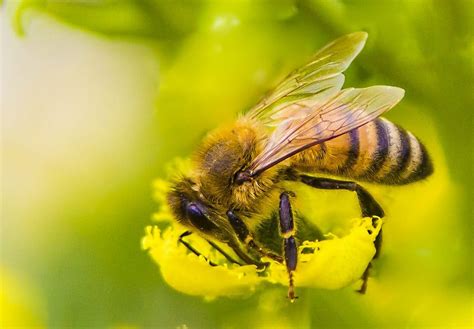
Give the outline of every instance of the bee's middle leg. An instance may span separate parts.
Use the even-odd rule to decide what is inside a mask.
[[[338,180],[326,178],[316,177],[301,174],[300,179],[304,184],[320,189],[341,189],[356,192],[361,210],[362,217],[371,217],[375,220],[374,216],[381,218],[385,215],[382,208],[369,192],[356,182]],[[360,293],[365,293],[367,288],[367,283],[372,262],[367,267],[362,276],[363,282],[361,288],[357,291]],[[379,256],[382,244],[382,231],[381,229],[374,242],[375,250],[374,260]]]
[[[290,195],[287,191],[280,194],[279,214],[280,230],[281,235],[283,238],[283,250],[285,262],[289,277],[288,298],[293,302],[297,298],[295,294],[294,287],[293,273],[296,269],[297,263],[297,246],[295,238],[295,230],[292,210],[290,200]]]

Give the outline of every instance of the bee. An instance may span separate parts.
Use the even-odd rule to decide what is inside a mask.
[[[388,185],[403,185],[424,179],[433,172],[432,162],[423,144],[411,133],[380,116],[398,103],[404,96],[404,89],[390,86],[377,86],[341,89],[344,82],[343,73],[365,45],[367,34],[361,31],[340,37],[319,50],[306,65],[292,72],[270,93],[246,113],[240,116],[233,124],[219,128],[206,136],[193,155],[193,172],[188,178],[184,176],[175,181],[168,195],[168,203],[177,221],[189,229],[179,238],[181,242],[197,253],[182,237],[195,232],[217,248],[216,242],[228,245],[242,261],[237,261],[219,248],[229,261],[264,266],[263,257],[267,257],[285,265],[289,276],[288,299],[295,301],[294,274],[297,267],[298,241],[321,238],[318,229],[294,213],[292,206],[293,192],[285,189],[285,182],[299,182],[318,189],[352,191],[357,195],[362,217],[382,218],[385,211],[365,188],[358,183],[363,181]],[[366,288],[369,265],[363,275],[362,293]],[[377,250],[374,259],[378,255],[381,243],[381,234],[374,243]],[[305,233],[300,233],[297,227],[306,226]]]

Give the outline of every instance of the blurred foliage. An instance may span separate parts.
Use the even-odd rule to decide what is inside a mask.
[[[23,27],[20,22],[23,10],[33,8],[46,11],[72,24],[78,25],[84,28],[110,36],[119,37],[140,37],[164,40],[173,40],[181,38],[194,30],[198,17],[195,15],[203,4],[196,1],[177,2],[172,4],[166,1],[141,0],[143,1],[123,0],[85,1],[59,1],[37,0],[26,0],[19,3],[16,10],[17,20],[15,27],[19,33],[23,33]]]
[[[159,85],[154,106],[134,108],[139,121],[121,125],[129,129],[100,144],[111,148],[107,167],[101,162],[103,154],[83,153],[83,157],[98,158],[77,170],[94,173],[87,189],[79,180],[72,182],[60,163],[50,171],[63,174],[40,199],[49,201],[42,205],[31,205],[8,218],[2,216],[2,265],[29,276],[28,280],[3,279],[2,303],[10,305],[15,296],[23,296],[17,311],[18,323],[32,325],[46,322],[49,327],[78,326],[157,326],[172,328],[185,324],[190,328],[259,326],[278,327],[315,327],[414,328],[432,326],[447,327],[472,327],[472,183],[473,33],[474,2],[469,0],[387,0],[215,1],[104,0],[70,1],[25,0],[5,2],[14,28],[26,41],[35,20],[46,20],[44,13],[74,28],[89,31],[99,38],[151,47],[159,64]],[[154,265],[139,248],[139,241],[154,209],[150,186],[152,179],[163,174],[165,164],[175,157],[187,155],[206,131],[233,118],[248,107],[290,70],[298,66],[324,43],[342,34],[363,29],[369,33],[368,45],[348,71],[346,86],[385,84],[403,87],[406,91],[405,100],[388,114],[388,118],[411,130],[425,142],[434,155],[436,173],[432,180],[412,187],[382,188],[369,187],[389,212],[384,249],[365,297],[358,296],[349,289],[334,292],[303,290],[297,303],[290,307],[283,298],[286,289],[269,286],[254,297],[241,300],[222,299],[209,303],[177,293],[162,282]],[[353,218],[356,202],[351,195],[321,193],[317,205],[342,218]],[[25,162],[35,169],[39,149],[26,151]],[[108,108],[103,110],[108,120],[114,120],[118,114]],[[117,141],[135,141],[123,148]],[[128,67],[120,66],[125,78]],[[338,204],[349,204],[340,210]]]
[[[20,321],[30,326],[40,328],[45,327],[46,322],[45,309],[40,297],[34,286],[29,283],[27,279],[16,273],[10,273],[1,268],[0,277],[2,284],[2,289],[0,292],[0,325],[2,328],[17,327]]]

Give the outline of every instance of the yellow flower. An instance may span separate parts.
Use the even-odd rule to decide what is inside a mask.
[[[360,278],[375,254],[374,239],[379,234],[383,221],[378,220],[374,229],[371,218],[353,219],[353,224],[349,234],[341,237],[337,237],[333,235],[331,239],[320,241],[305,241],[300,248],[299,262],[295,277],[296,285],[301,286],[328,289],[337,289],[345,287],[355,282]],[[283,266],[279,266],[279,275],[282,276],[281,283],[285,284],[287,280],[286,272],[280,271]],[[310,248],[316,251],[313,253],[302,253],[303,250]]]
[[[160,205],[159,211],[152,218],[167,228],[162,230],[157,226],[148,226],[142,242],[142,248],[148,251],[155,262],[159,265],[162,276],[169,285],[178,291],[211,299],[222,296],[243,296],[251,294],[260,285],[265,282],[284,285],[288,285],[288,275],[285,266],[270,259],[265,259],[269,264],[264,271],[253,265],[238,265],[228,262],[225,257],[206,241],[195,234],[186,237],[186,242],[199,252],[200,256],[191,252],[178,241],[180,236],[187,229],[173,220],[166,201],[166,194],[170,186],[167,180],[159,179],[154,182],[154,198]],[[359,280],[375,253],[374,241],[381,229],[383,221],[379,218],[373,226],[373,218],[360,218],[350,221],[347,229],[338,228],[339,236],[331,233],[327,234],[324,241],[304,241],[299,248],[298,266],[294,275],[296,287],[311,287],[327,289],[338,289],[350,285]],[[174,166],[179,166],[181,171],[186,171],[188,165],[183,161],[177,161]],[[219,244],[221,248],[227,251],[226,246]],[[175,168],[170,172],[177,172]]]
[[[197,256],[189,252],[184,245],[178,243],[179,236],[184,230],[177,230],[173,224],[163,232],[157,227],[146,227],[146,235],[142,241],[143,248],[148,250],[154,261],[159,264],[163,278],[173,288],[186,294],[203,296],[210,299],[220,296],[232,296],[248,294],[254,290],[256,285],[263,280],[258,274],[256,266],[252,265],[240,266],[223,262],[205,241],[200,241],[194,237],[189,237],[193,246],[209,259],[216,263],[222,263],[216,266],[211,266],[204,256]]]

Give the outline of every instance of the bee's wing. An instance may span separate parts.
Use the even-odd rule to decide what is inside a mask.
[[[371,121],[397,104],[404,97],[404,90],[400,88],[387,86],[373,86],[368,88],[358,89],[351,88],[343,90],[324,100],[304,100],[293,104],[276,118],[274,123],[278,123],[262,152],[253,160],[248,169],[251,175],[257,175],[268,168],[305,149],[348,132]]]
[[[289,74],[277,87],[246,114],[246,116],[257,120],[267,125],[276,125],[275,121],[279,121],[276,117],[281,112],[286,111],[286,108],[292,104],[304,100],[315,100],[325,98],[339,91],[344,83],[344,75],[342,74],[348,67],[354,58],[357,56],[364,46],[367,38],[367,33],[363,32],[356,32],[341,37],[327,45],[315,54],[309,63]]]

